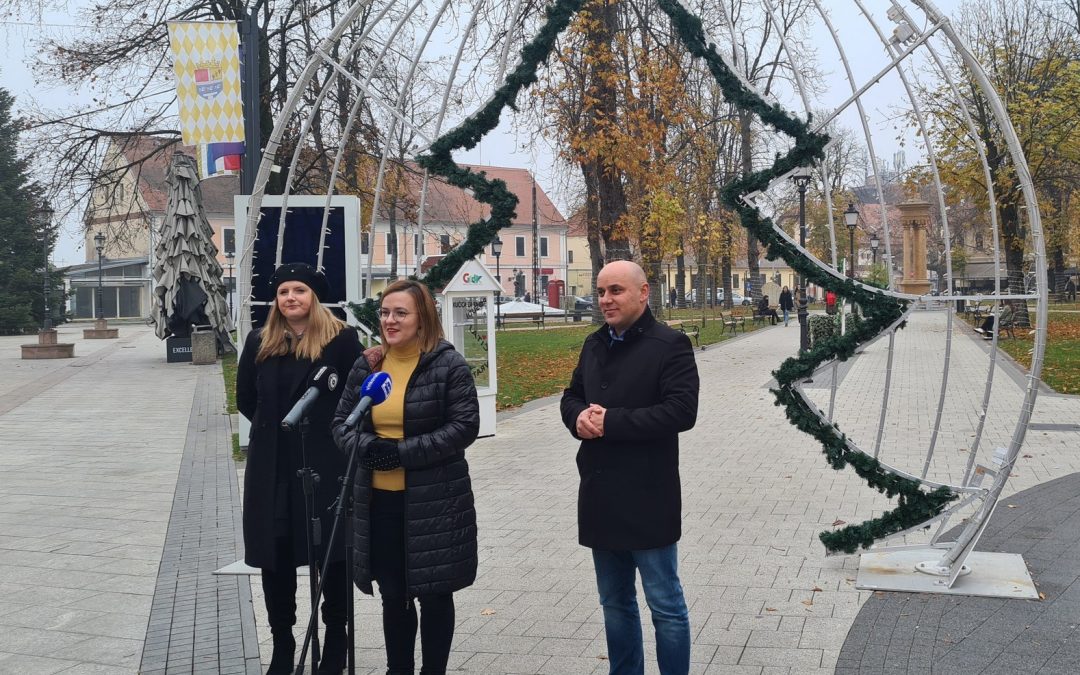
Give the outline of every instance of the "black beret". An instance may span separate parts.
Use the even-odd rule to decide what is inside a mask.
[[[309,287],[321,301],[326,301],[329,291],[328,281],[323,273],[307,263],[286,263],[277,268],[270,279],[272,293],[276,295],[278,287],[283,283],[290,281],[297,281],[303,283]]]

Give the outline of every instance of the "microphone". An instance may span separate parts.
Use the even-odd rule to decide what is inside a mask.
[[[333,393],[337,388],[339,381],[336,369],[330,366],[322,366],[311,376],[309,387],[282,421],[280,426],[287,431],[292,431],[298,424],[300,420],[320,395],[324,393]]]
[[[360,391],[361,398],[344,422],[345,427],[354,427],[366,411],[374,405],[381,404],[389,397],[392,385],[390,376],[386,372],[380,371],[371,374],[363,381]]]

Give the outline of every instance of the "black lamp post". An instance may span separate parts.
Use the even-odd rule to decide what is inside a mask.
[[[235,257],[235,253],[232,251],[225,252],[225,255],[229,277],[228,302],[229,314],[232,318],[233,308],[233,302],[232,298],[235,281],[233,274],[233,265]]]
[[[490,244],[492,253],[496,259],[496,273],[495,277],[499,284],[499,292],[495,299],[497,315],[496,320],[496,326],[501,328],[501,310],[500,299],[503,291],[501,279],[501,272],[500,261],[502,246],[502,240],[496,235]]]
[[[800,341],[799,346],[800,352],[809,350],[808,301],[806,291],[806,276],[800,273],[797,291],[798,300],[797,315],[800,327]],[[806,225],[805,202],[806,190],[812,178],[808,170],[799,169],[790,178],[796,186],[799,194],[799,223],[800,231],[799,242],[801,248],[806,249]]]
[[[848,269],[848,278],[855,279],[855,229],[857,224],[859,213],[850,201],[848,207],[844,213],[845,223],[849,230],[850,253]]]
[[[51,224],[55,211],[45,202],[35,213],[36,218],[41,227],[43,246],[43,260],[44,264],[43,271],[43,332],[51,329],[51,322],[49,301],[50,297],[49,280],[49,236]]]
[[[94,236],[98,260],[98,284],[96,296],[96,319],[100,320],[104,320],[103,309],[103,289],[102,280],[103,270],[102,266],[103,258],[103,254],[106,238],[103,233],[99,232]]]
[[[873,233],[870,237],[870,246],[872,250],[872,260],[874,265],[878,264],[877,263],[877,253],[880,242],[877,234]]]

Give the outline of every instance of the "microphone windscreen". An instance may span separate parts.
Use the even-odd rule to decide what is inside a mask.
[[[327,393],[336,391],[339,381],[339,377],[335,368],[331,366],[322,366],[315,371],[310,378],[309,387],[316,387],[322,392]]]
[[[390,376],[385,372],[379,371],[369,375],[362,384],[360,393],[362,397],[369,397],[372,401],[372,405],[377,405],[383,402],[389,397],[392,385]]]

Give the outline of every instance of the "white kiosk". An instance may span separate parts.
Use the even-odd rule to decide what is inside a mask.
[[[497,384],[495,342],[495,313],[493,304],[501,286],[488,269],[475,259],[471,259],[460,268],[440,293],[443,327],[446,337],[465,357],[472,371],[478,393],[480,412],[479,436],[490,436],[495,434],[495,424]]]

